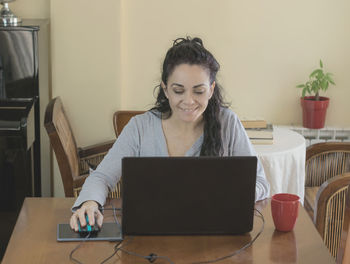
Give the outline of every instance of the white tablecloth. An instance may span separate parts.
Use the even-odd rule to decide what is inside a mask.
[[[274,127],[273,135],[274,139],[274,143],[271,145],[253,145],[264,168],[267,179],[269,181],[271,189],[270,195],[278,193],[288,193],[297,194],[300,198],[300,200],[303,204],[304,198],[305,165],[306,144],[303,136],[295,132],[285,128]]]

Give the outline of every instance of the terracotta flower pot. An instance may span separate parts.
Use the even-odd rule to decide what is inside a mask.
[[[320,101],[315,101],[315,96],[306,96],[303,98],[301,98],[301,104],[303,111],[303,126],[307,128],[317,129],[322,128],[324,127],[326,115],[326,111],[328,107],[329,103],[329,98],[325,97],[320,97]]]

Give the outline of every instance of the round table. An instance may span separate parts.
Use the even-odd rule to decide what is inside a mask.
[[[266,177],[270,184],[270,194],[271,196],[277,193],[290,193],[298,195],[302,204],[304,200],[305,163],[306,145],[304,137],[296,132],[285,128],[274,127],[273,136],[273,145],[253,145],[264,168]]]

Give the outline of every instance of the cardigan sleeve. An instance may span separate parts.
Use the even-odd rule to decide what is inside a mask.
[[[227,127],[224,124],[223,128],[226,132],[226,136],[222,138],[227,141],[227,154],[231,156],[258,156],[248,137],[242,124],[236,114],[230,110],[226,110],[231,113],[226,118],[228,119],[226,123]],[[265,198],[269,197],[270,190],[270,186],[266,178],[262,164],[258,157],[257,170],[255,198],[256,201],[265,199]]]
[[[140,134],[138,130],[136,119],[132,118],[122,131],[122,132],[115,142],[112,147],[96,169],[90,173],[82,187],[82,189],[72,208],[73,211],[80,207],[83,202],[90,200],[94,200],[100,205],[104,205],[108,192],[114,188],[121,177],[122,159],[123,157],[132,156],[139,156]]]

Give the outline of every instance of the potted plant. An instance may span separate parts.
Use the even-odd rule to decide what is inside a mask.
[[[301,84],[296,86],[298,88],[302,88],[301,104],[303,111],[303,125],[304,127],[316,129],[323,128],[325,123],[326,111],[329,104],[329,97],[324,97],[319,95],[320,90],[326,91],[330,84],[336,85],[332,78],[332,73],[325,73],[323,70],[323,64],[320,59],[320,68],[313,71],[309,76],[309,80],[305,84]],[[304,96],[309,93],[312,96]]]

